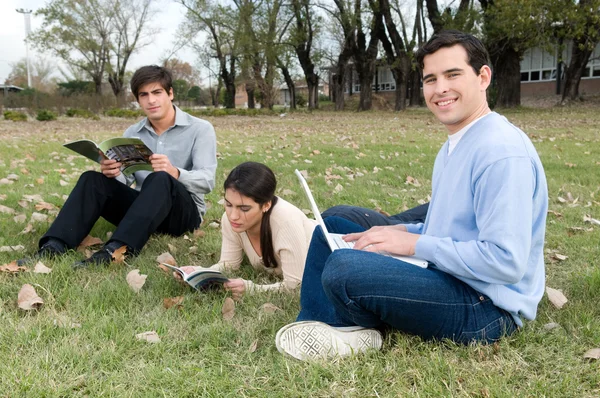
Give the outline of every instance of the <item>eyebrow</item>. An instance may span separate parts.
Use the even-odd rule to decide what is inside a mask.
[[[251,209],[252,205],[242,203],[242,204],[235,206],[239,208],[244,207],[250,207]],[[233,204],[225,198],[224,197],[224,201],[228,204],[233,206]]]
[[[163,87],[159,88],[149,91],[140,91],[138,94],[138,95],[151,93],[155,93],[165,90],[162,88]]]
[[[461,68],[452,68],[442,72],[443,76],[444,75],[454,72],[461,72],[465,70]],[[428,74],[421,79],[424,80],[434,76],[434,74]]]

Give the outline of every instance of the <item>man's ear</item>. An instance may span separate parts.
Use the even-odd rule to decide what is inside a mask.
[[[487,90],[487,89],[491,83],[492,73],[491,68],[487,65],[483,65],[480,69],[479,73],[480,85],[481,90],[483,91]]]

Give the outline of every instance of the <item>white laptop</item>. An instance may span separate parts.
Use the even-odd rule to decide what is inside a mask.
[[[347,242],[342,239],[342,234],[329,233],[323,220],[310,189],[303,175],[296,169],[295,173],[298,178],[309,201],[313,212],[318,223],[319,224],[332,251],[340,249],[352,249],[354,245],[354,242]],[[428,262],[425,260],[412,256],[405,256],[393,255],[381,252],[379,253],[423,268],[427,268]]]

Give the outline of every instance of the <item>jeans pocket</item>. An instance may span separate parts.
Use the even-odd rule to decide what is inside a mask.
[[[492,320],[483,327],[476,330],[464,331],[458,336],[457,342],[464,344],[468,344],[473,342],[490,343],[498,341],[501,337],[512,334],[516,329],[515,323],[510,314],[506,313],[502,314],[500,309],[497,309],[498,314],[497,318]]]

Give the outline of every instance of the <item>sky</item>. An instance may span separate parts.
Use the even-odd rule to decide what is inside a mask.
[[[12,69],[11,65],[26,57],[25,36],[25,24],[24,15],[16,12],[18,8],[30,9],[34,11],[45,6],[48,0],[0,0],[0,83],[4,83]],[[130,59],[127,69],[134,70],[141,66],[158,63],[161,57],[170,52],[177,28],[185,15],[184,7],[169,0],[157,0],[157,6],[158,10],[150,24],[154,28],[160,29],[160,33],[155,36],[152,44],[143,48]],[[182,49],[174,56],[193,65],[196,61],[196,57],[190,50]],[[39,29],[43,21],[41,17],[36,17],[32,12],[31,17],[31,27],[32,31]],[[39,52],[33,51],[30,45],[29,54],[31,60],[40,56]],[[58,64],[58,60],[53,59],[49,54],[40,54],[46,58],[54,60]]]

